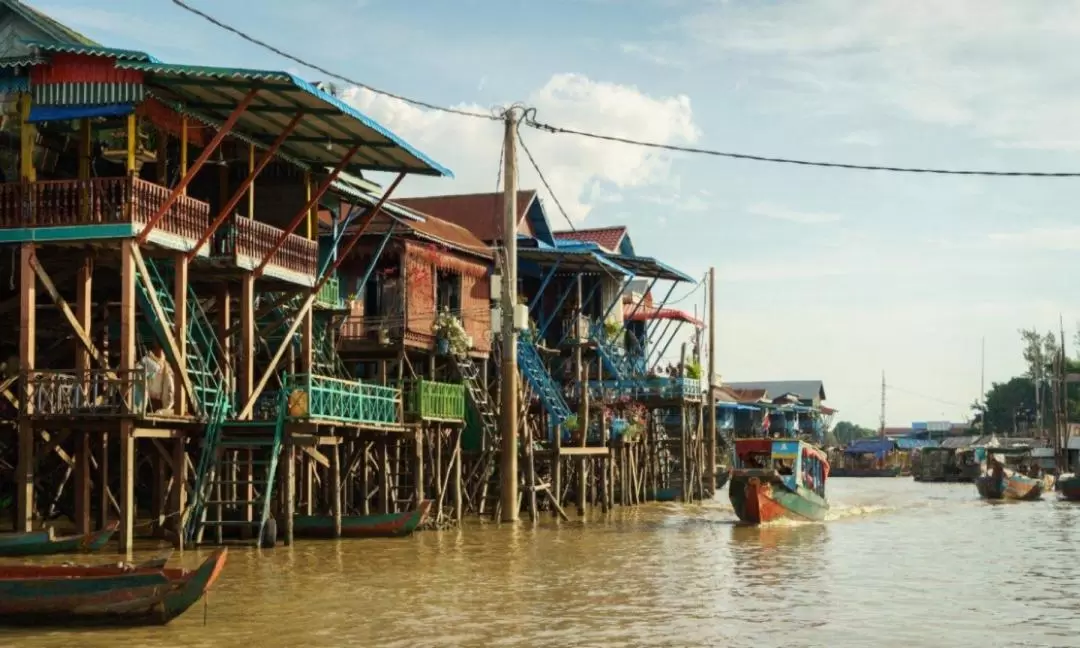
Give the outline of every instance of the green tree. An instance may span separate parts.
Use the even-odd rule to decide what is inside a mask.
[[[983,429],[985,433],[1006,434],[1012,434],[1017,427],[1014,417],[1020,411],[1035,411],[1035,400],[1034,383],[1029,376],[1013,377],[1006,383],[993,383],[985,398],[985,411],[983,417]]]
[[[877,435],[877,431],[863,427],[851,422],[845,421],[839,421],[833,429],[832,433],[838,443],[844,445],[851,443],[855,439],[872,437]]]

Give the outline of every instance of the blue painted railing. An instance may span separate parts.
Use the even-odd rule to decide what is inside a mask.
[[[624,380],[617,380],[589,381],[590,392],[596,396],[600,396],[602,392],[611,395],[637,397],[678,398],[699,398],[703,395],[701,381],[696,379],[677,377],[632,377]]]

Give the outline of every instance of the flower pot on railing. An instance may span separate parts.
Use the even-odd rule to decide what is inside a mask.
[[[390,341],[389,330],[385,328],[380,328],[377,332],[377,340],[380,345],[389,345]]]

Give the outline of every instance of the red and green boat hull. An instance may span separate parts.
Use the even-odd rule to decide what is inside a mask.
[[[77,535],[55,538],[49,530],[23,533],[0,534],[0,557],[20,557],[101,551],[118,529],[118,522],[114,521],[100,530],[83,535]]]
[[[829,509],[828,504],[823,498],[803,487],[792,488],[781,480],[773,480],[752,474],[740,474],[741,471],[735,471],[731,478],[729,488],[729,499],[737,516],[742,522],[752,524],[761,524],[783,520],[808,521],[823,521]]]
[[[418,508],[405,512],[359,516],[342,516],[340,537],[349,538],[403,537],[412,534],[427,516],[432,502],[426,499]],[[331,538],[336,536],[333,516],[299,516],[294,516],[293,533],[298,537]]]

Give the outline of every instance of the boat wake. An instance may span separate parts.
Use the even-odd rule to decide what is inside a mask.
[[[832,521],[856,517],[865,517],[894,511],[899,508],[895,506],[878,505],[846,506],[841,505],[831,507],[826,516],[826,521]]]

